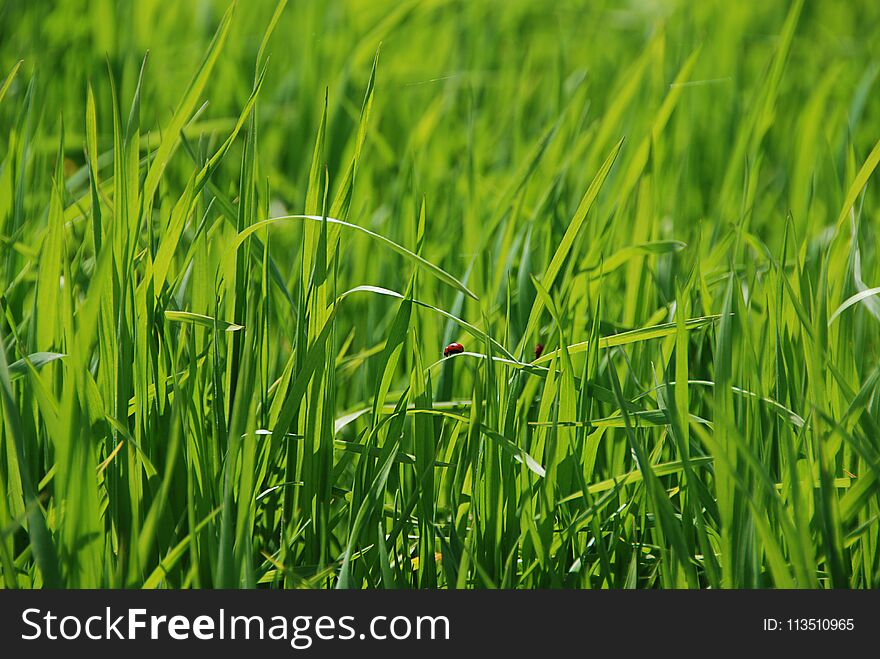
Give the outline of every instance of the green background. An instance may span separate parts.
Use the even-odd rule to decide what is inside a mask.
[[[302,2],[159,2],[13,2],[0,7],[0,579],[5,587],[253,587],[630,588],[877,587],[880,583],[880,403],[878,399],[877,188],[872,174],[880,159],[880,6],[873,2]],[[456,340],[466,353],[443,360],[443,347]]]

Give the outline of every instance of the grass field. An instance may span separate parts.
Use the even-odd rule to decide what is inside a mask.
[[[0,7],[0,577],[1,587],[636,588],[880,587],[880,277],[877,233],[880,216],[880,5],[874,2],[509,1],[273,2],[72,0],[56,3],[13,0]],[[451,341],[464,345],[463,353],[442,357]]]

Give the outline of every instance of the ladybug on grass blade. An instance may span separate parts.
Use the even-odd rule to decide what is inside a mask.
[[[444,349],[443,353],[444,357],[448,357],[454,354],[458,354],[464,352],[464,346],[460,343],[455,342],[450,344]]]
[[[536,359],[540,358],[542,354],[544,349],[544,345],[541,343],[537,343],[535,346],[534,352],[535,358]]]

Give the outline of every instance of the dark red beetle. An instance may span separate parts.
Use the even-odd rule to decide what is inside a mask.
[[[443,353],[444,357],[449,357],[450,355],[457,354],[464,352],[464,346],[460,343],[455,342],[450,344],[444,349]]]
[[[534,351],[535,359],[539,359],[542,354],[544,349],[544,345],[541,343],[536,343]]]

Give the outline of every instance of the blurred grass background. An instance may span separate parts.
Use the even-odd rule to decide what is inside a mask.
[[[880,7],[871,2],[288,2],[156,2],[12,2],[0,7],[0,377],[3,393],[0,464],[0,570],[4,586],[291,587],[876,587],[880,581],[878,342],[877,167]],[[462,341],[466,353],[437,364],[450,341]]]

